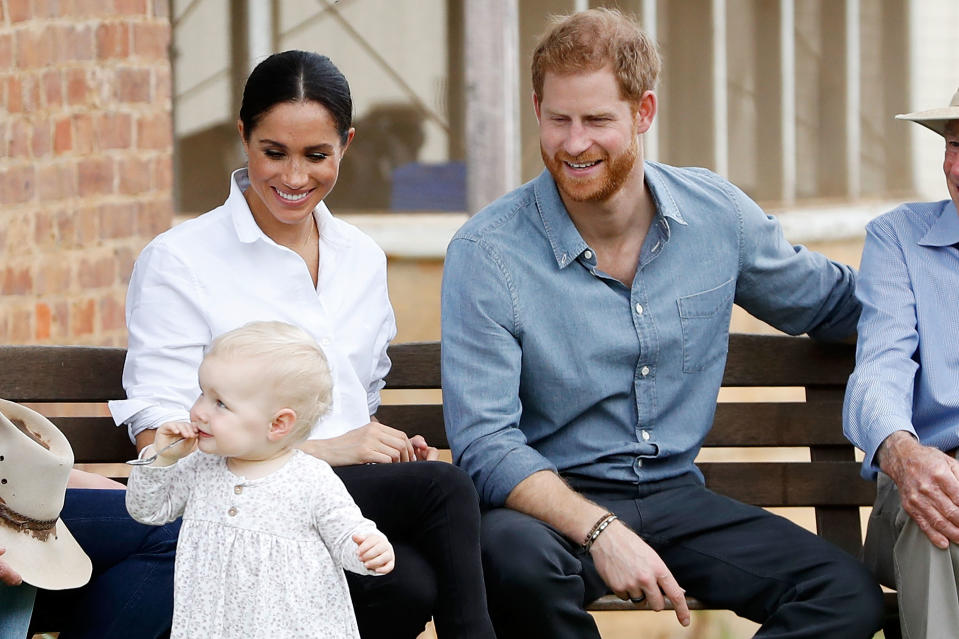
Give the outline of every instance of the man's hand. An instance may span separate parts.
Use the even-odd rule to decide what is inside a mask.
[[[959,462],[935,448],[922,445],[907,431],[896,431],[881,444],[878,453],[880,467],[895,483],[898,488],[904,510],[913,519],[934,545],[943,549],[948,548],[950,542],[959,544]]]
[[[7,586],[17,586],[21,584],[22,580],[19,574],[14,570],[4,561],[0,558],[0,583],[1,583]],[[0,555],[3,555],[6,551],[4,548],[0,548]]]
[[[690,615],[682,589],[657,553],[627,526],[618,520],[611,523],[589,550],[599,574],[614,593],[622,599],[645,599],[653,610],[660,611],[665,607],[664,595],[672,602],[678,620],[684,627],[690,624]]]

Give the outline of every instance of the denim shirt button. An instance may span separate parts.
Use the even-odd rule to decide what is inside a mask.
[[[642,458],[636,458],[635,464],[637,468],[641,468],[643,466],[643,462]]]
[[[592,252],[588,250],[586,250],[583,254],[584,258],[588,260],[592,258]]]
[[[635,307],[637,314],[641,315],[644,313],[644,309],[642,305],[638,303],[635,306]]]
[[[651,436],[650,436],[649,432],[644,430],[641,434],[642,438],[645,442],[649,440]]]
[[[647,366],[643,366],[640,371],[641,375],[644,377],[648,376],[650,372],[650,368]]]

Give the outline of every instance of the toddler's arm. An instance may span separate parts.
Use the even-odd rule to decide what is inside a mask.
[[[395,562],[394,552],[392,546],[384,534],[376,530],[369,533],[356,533],[352,535],[353,542],[357,544],[357,556],[362,563],[366,570],[381,575],[389,573],[393,569]]]
[[[127,483],[126,504],[129,515],[139,522],[150,525],[160,525],[174,520],[182,515],[191,491],[194,474],[193,470],[195,457],[179,460],[185,455],[192,451],[194,440],[189,440],[189,433],[181,432],[179,423],[167,423],[157,429],[157,436],[154,444],[145,448],[142,454],[148,455],[153,453],[153,445],[158,450],[182,436],[187,436],[188,440],[169,449],[152,464],[147,466],[133,466]]]

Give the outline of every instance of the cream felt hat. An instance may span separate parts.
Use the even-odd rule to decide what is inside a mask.
[[[953,120],[959,120],[959,89],[953,96],[949,105],[950,106],[911,113],[895,115],[896,119],[908,120],[916,122],[932,130],[941,135],[945,135],[945,129],[949,122]]]
[[[20,574],[24,582],[44,589],[57,590],[78,587],[88,582],[92,571],[91,561],[59,518],[63,505],[68,478],[73,464],[73,452],[65,436],[48,420],[38,413],[18,404],[0,399],[0,546],[7,549],[0,559]]]

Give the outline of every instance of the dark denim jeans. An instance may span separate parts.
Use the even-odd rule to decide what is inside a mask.
[[[60,631],[60,639],[154,639],[168,635],[172,619],[175,552],[180,520],[158,527],[139,524],[128,515],[125,505],[125,490],[69,489],[60,517],[92,560],[93,574],[91,581],[80,589],[60,591],[38,591],[31,630],[36,632]]]

